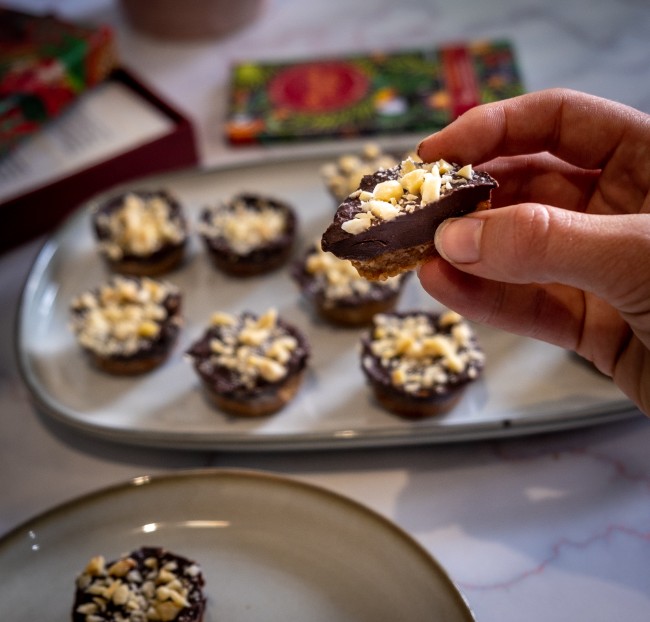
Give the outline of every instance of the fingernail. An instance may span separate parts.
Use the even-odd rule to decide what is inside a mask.
[[[416,153],[418,157],[422,158],[420,151],[424,143],[430,139],[431,137],[435,135],[435,133],[434,133],[430,135],[421,140],[418,144],[416,148]]]
[[[482,218],[465,217],[445,220],[438,228],[434,238],[436,248],[442,257],[452,263],[464,264],[477,262],[480,258],[480,244],[483,222]]]

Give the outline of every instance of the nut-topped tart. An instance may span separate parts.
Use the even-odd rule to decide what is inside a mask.
[[[329,162],[321,168],[321,176],[329,192],[338,204],[345,200],[348,196],[358,188],[361,181],[365,175],[372,174],[378,170],[391,168],[399,164],[400,158],[383,150],[378,144],[370,142],[365,144],[359,153],[349,153],[341,156],[333,162]]]
[[[260,316],[249,312],[234,314],[219,312],[214,313],[209,326],[200,339],[195,342],[187,352],[208,396],[215,405],[229,414],[252,417],[269,415],[278,411],[294,398],[300,386],[310,355],[310,349],[306,338],[297,328],[281,319],[275,309],[270,309]]]
[[[116,275],[96,289],[86,291],[73,299],[70,306],[71,328],[80,346],[97,368],[110,374],[125,375],[145,373],[160,365],[167,358],[175,343],[182,324],[181,309],[182,298],[179,289],[170,283],[163,282],[146,277],[135,277]]]
[[[236,276],[253,276],[269,272],[284,264],[289,258],[296,234],[297,220],[294,210],[285,202],[276,199],[255,194],[246,193],[237,195],[230,200],[204,209],[200,216],[198,230],[215,265],[226,273]]]
[[[331,253],[323,251],[318,239],[293,266],[291,274],[304,297],[313,307],[319,316],[333,324],[343,326],[360,326],[369,324],[375,314],[392,310],[397,303],[404,285],[410,273],[405,273],[388,278],[383,281],[370,281],[361,276],[350,261],[337,258]]]
[[[484,366],[485,356],[471,327],[459,314],[449,310],[439,314],[428,312],[417,312],[380,314],[375,316],[373,328],[361,339],[361,367],[379,403],[392,412],[406,418],[417,419],[445,413],[452,409],[458,401],[467,385],[480,376]]]
[[[181,205],[170,193],[164,190],[155,191],[131,191],[113,198],[98,206],[92,217],[93,227],[98,240],[99,252],[111,269],[118,273],[143,276],[155,276],[163,274],[178,266],[183,261],[188,233],[187,225]]]
[[[341,258],[350,260],[362,276],[369,279],[380,280],[415,268],[427,258],[436,254],[433,238],[438,225],[447,218],[489,208],[492,189],[497,187],[497,182],[487,173],[475,171],[471,165],[458,166],[442,160],[432,163],[423,163],[407,158],[398,165],[363,177],[359,188],[345,199],[338,208],[332,222],[322,236],[322,248]]]
[[[201,568],[196,562],[159,547],[143,547],[108,563],[101,554],[93,557],[77,578],[72,614],[72,622],[202,622],[206,607],[206,598],[203,591],[205,583]]]

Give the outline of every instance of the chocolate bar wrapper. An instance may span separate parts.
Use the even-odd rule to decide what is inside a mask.
[[[435,131],[443,127],[463,112],[476,105],[518,95],[524,91],[512,44],[505,41],[479,41],[466,44],[452,44],[429,50],[411,50],[289,62],[239,62],[232,67],[229,107],[225,135],[231,144],[256,144],[260,143]]]

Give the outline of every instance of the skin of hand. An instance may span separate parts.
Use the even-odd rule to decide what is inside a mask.
[[[492,209],[445,221],[436,231],[435,242],[439,255],[421,266],[418,276],[425,290],[433,297],[473,321],[543,340],[577,352],[611,378],[646,414],[650,416],[650,115],[611,101],[564,89],[552,89],[476,107],[437,133],[425,138],[418,147],[419,156],[427,163],[441,158],[462,164],[471,163],[492,174],[500,185],[492,194]]]

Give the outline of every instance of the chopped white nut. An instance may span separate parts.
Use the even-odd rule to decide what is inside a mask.
[[[403,194],[402,184],[397,180],[390,180],[380,183],[375,186],[373,193],[374,198],[381,201],[386,201],[390,202],[391,199],[399,200]]]
[[[431,172],[425,174],[421,188],[422,205],[438,201],[441,195],[441,177],[438,169],[436,165]]]
[[[211,317],[210,322],[212,325],[217,326],[222,325],[231,326],[236,323],[236,319],[233,315],[223,312],[218,311],[213,313]]]
[[[364,231],[370,228],[371,224],[371,219],[362,219],[356,218],[351,220],[345,221],[342,225],[342,229],[348,233],[355,235]]]
[[[415,169],[402,176],[400,180],[401,184],[408,193],[416,196],[419,192],[427,170],[419,168],[421,169]]]
[[[368,204],[370,212],[372,215],[383,221],[388,221],[397,217],[400,212],[398,208],[390,203],[380,200],[371,200]]]

